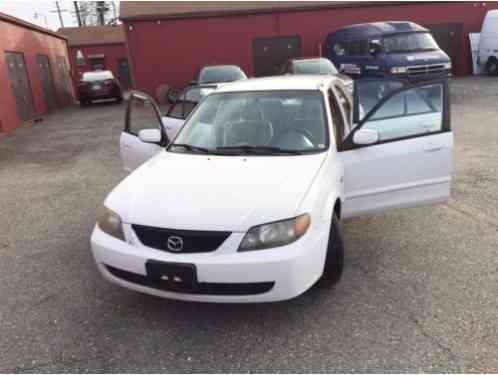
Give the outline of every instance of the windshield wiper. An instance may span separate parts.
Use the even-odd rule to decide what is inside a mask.
[[[200,152],[205,153],[209,153],[210,151],[209,149],[192,145],[188,144],[176,143],[174,143],[169,146],[174,147],[181,147],[189,151]]]
[[[283,149],[278,147],[266,146],[227,146],[223,147],[217,147],[216,152],[240,152],[258,154],[265,153],[276,154],[285,154],[300,155],[303,153],[299,150]]]

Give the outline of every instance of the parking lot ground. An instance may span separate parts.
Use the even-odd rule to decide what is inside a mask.
[[[106,195],[124,176],[119,157],[118,141],[124,118],[124,105],[103,104],[87,108],[74,108],[53,115],[31,128],[18,130],[0,144],[0,372],[136,371],[188,372],[243,371],[364,371],[441,371],[498,372],[498,81],[495,77],[457,79],[452,84],[452,116],[455,139],[455,166],[452,200],[446,205],[389,211],[383,214],[345,221],[343,227],[346,246],[345,272],[340,283],[333,289],[315,289],[292,301],[259,305],[224,305],[175,302],[140,294],[113,286],[100,277],[91,257],[89,239],[98,209]]]

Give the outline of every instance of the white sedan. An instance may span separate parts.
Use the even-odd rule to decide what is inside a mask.
[[[125,128],[121,140],[122,154],[126,170],[133,171],[108,196],[91,238],[92,251],[99,270],[110,282],[141,292],[174,299],[213,302],[263,302],[292,299],[318,283],[331,286],[341,278],[344,249],[340,226],[340,219],[384,210],[447,201],[450,189],[453,140],[450,125],[447,81],[441,81],[409,86],[399,82],[358,81],[353,101],[338,78],[314,76],[285,76],[246,80],[222,86],[206,96],[187,117],[172,113],[162,119],[153,100],[145,94],[133,93],[130,100]],[[384,98],[378,99],[378,84],[383,86]]]

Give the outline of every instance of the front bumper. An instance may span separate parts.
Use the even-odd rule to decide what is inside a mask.
[[[124,229],[129,243],[118,240],[101,231],[99,227],[95,226],[91,238],[92,251],[99,270],[106,279],[118,285],[140,292],[167,298],[191,301],[233,303],[267,302],[291,299],[308,290],[322,275],[327,246],[330,223],[323,223],[316,227],[311,226],[307,234],[292,244],[278,248],[240,253],[236,252],[244,233],[232,233],[215,252],[209,253],[174,254],[150,248],[143,245],[134,236],[130,226],[125,224]],[[193,292],[177,292],[161,289],[148,278],[145,265],[148,260],[175,263],[186,263],[196,265],[198,287]]]

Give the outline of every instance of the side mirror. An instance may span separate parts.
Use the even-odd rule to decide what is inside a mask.
[[[355,132],[353,138],[353,142],[358,145],[369,145],[377,143],[379,140],[379,134],[377,130],[371,129],[359,129],[359,130]]]
[[[376,40],[372,40],[369,44],[369,53],[374,56],[380,53],[381,51],[381,46],[380,41]]]
[[[148,143],[157,143],[161,142],[162,137],[161,135],[161,131],[158,129],[143,129],[145,130],[141,130],[138,134],[139,139],[143,142]]]

